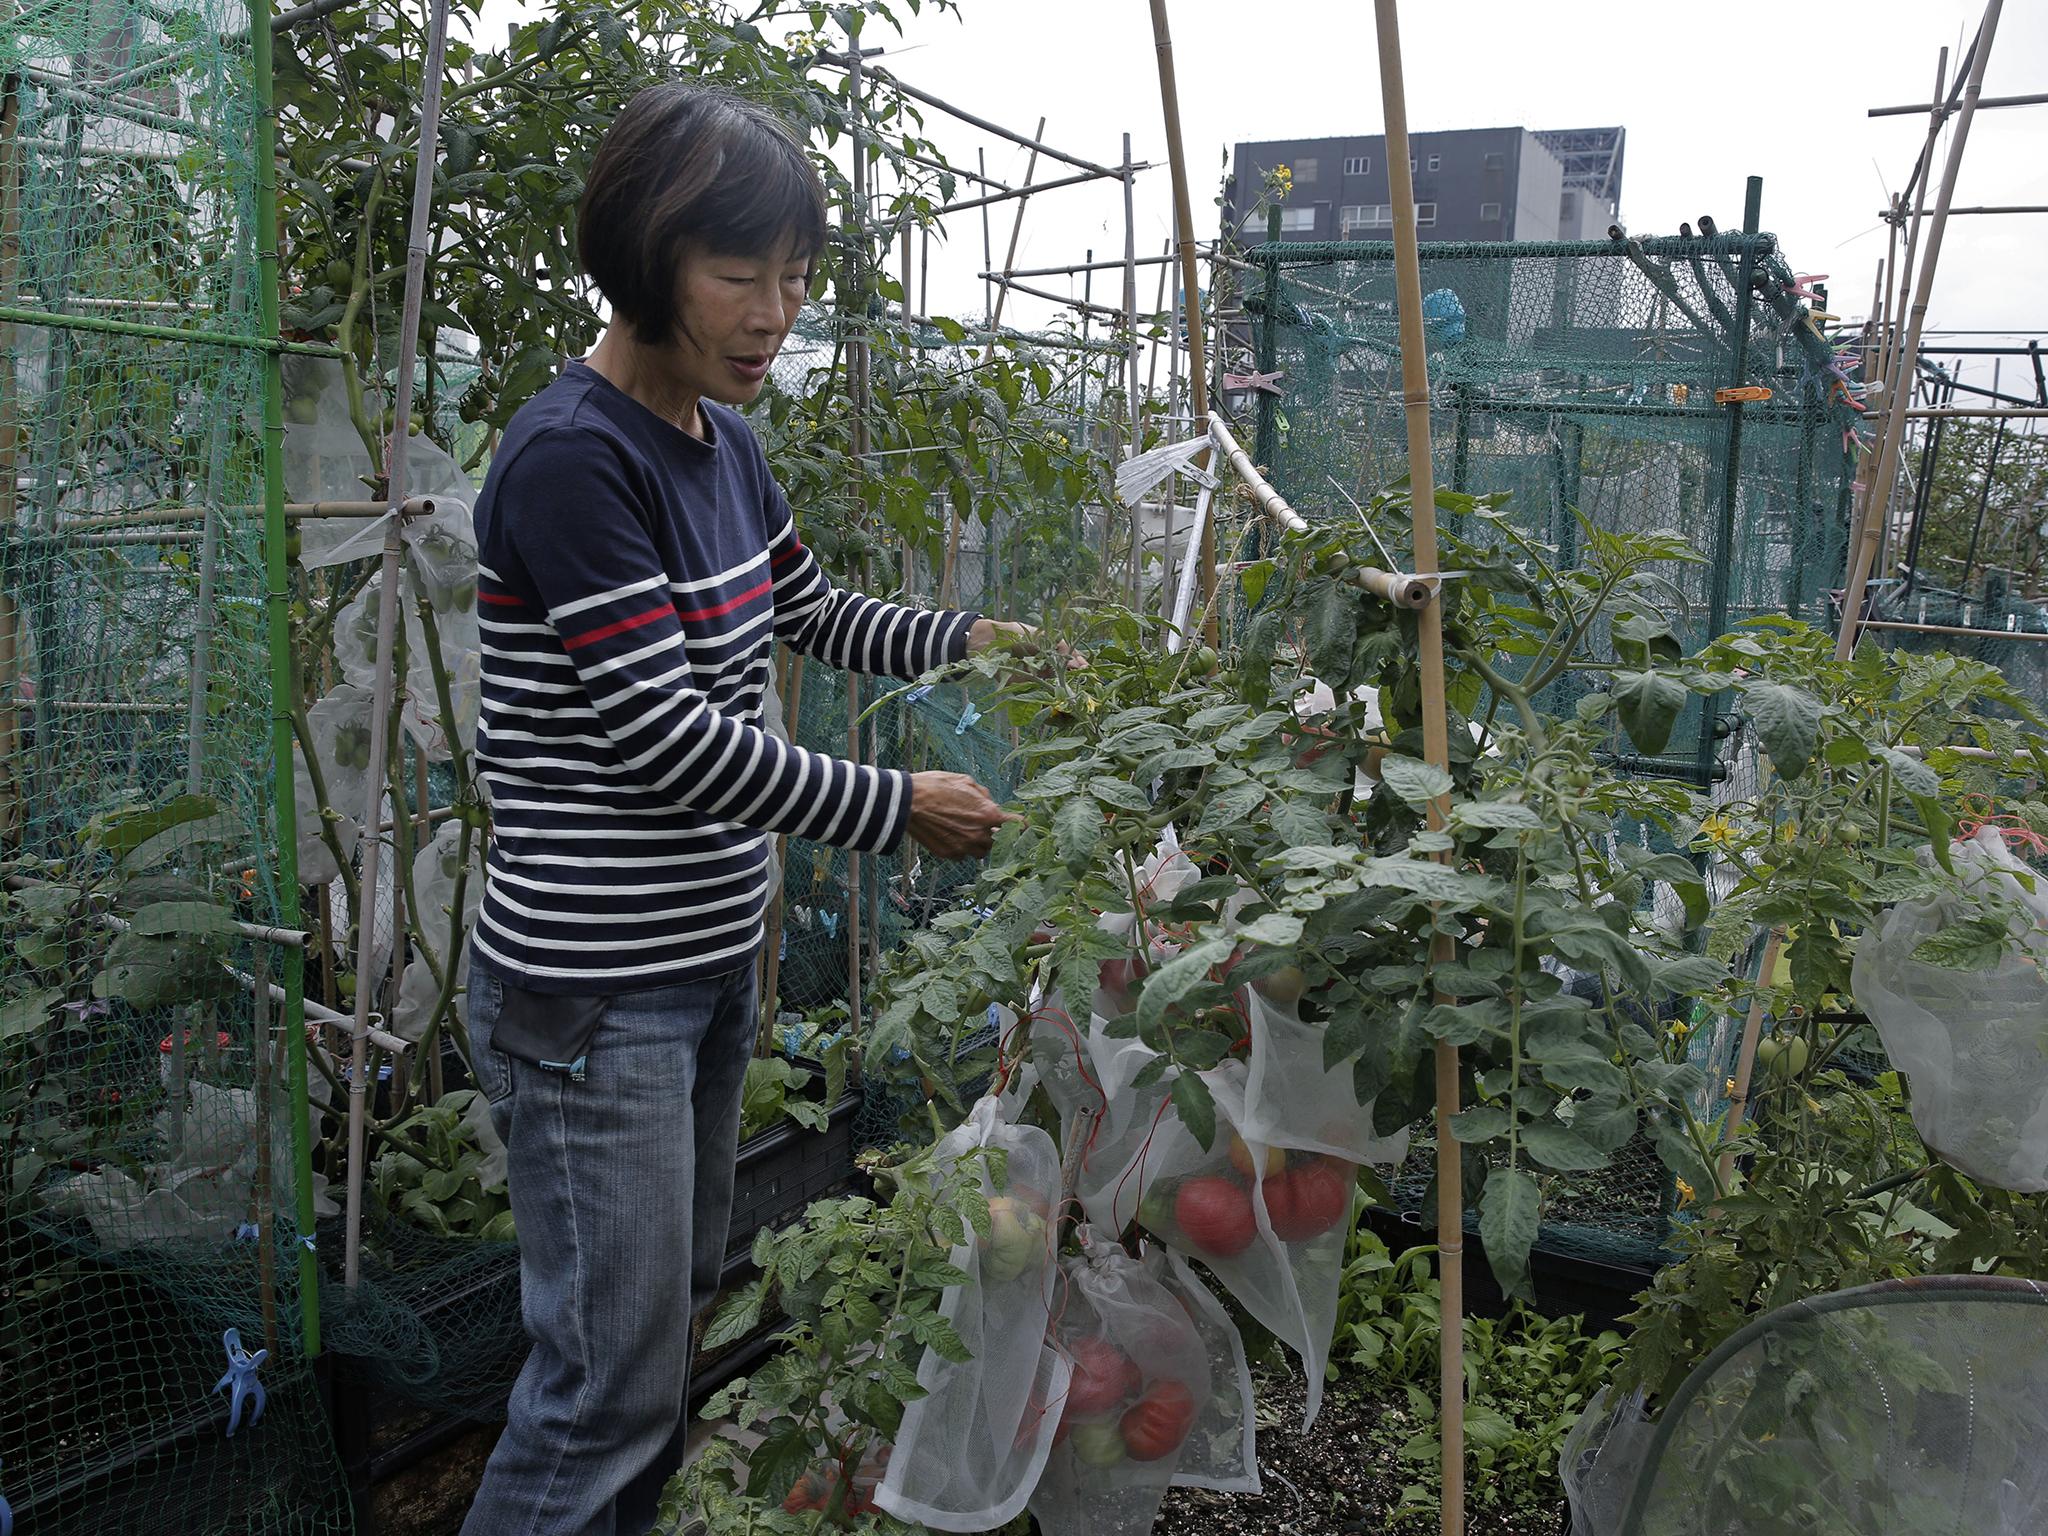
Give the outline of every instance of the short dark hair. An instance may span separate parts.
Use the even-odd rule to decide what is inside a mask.
[[[673,338],[682,323],[676,311],[676,281],[686,245],[697,244],[715,254],[769,260],[787,251],[807,261],[823,249],[827,234],[825,189],[803,146],[773,113],[722,91],[667,82],[639,91],[609,127],[592,164],[578,208],[578,255],[583,270],[642,342],[657,346]]]

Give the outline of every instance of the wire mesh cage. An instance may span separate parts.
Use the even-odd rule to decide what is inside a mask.
[[[1707,238],[1501,245],[1425,244],[1420,251],[1431,386],[1432,469],[1440,491],[1473,496],[1506,493],[1512,524],[1561,569],[1574,564],[1595,533],[1679,531],[1704,558],[1666,571],[1682,603],[1677,633],[1691,647],[1763,614],[1827,621],[1829,588],[1842,567],[1856,457],[1835,351],[1803,301],[1809,288],[1783,264],[1771,235],[1723,234]],[[1234,340],[1277,385],[1225,403],[1257,419],[1255,458],[1281,493],[1312,523],[1349,518],[1407,472],[1392,245],[1271,243],[1254,250],[1243,303],[1250,322]],[[1590,1178],[1559,1176],[1547,1197],[1543,1248],[1588,1258],[1651,1265],[1683,1200],[1654,1156],[1646,1152]],[[1680,719],[1665,757],[1646,761],[1615,745],[1618,771],[1682,778],[1699,791],[1701,811],[1753,781],[1754,751],[1725,712],[1695,699]],[[1691,1034],[1690,1054],[1710,1083],[1703,1113],[1718,1109],[1741,1021],[1720,1019]],[[1681,852],[1663,828],[1632,822],[1615,827],[1615,838],[1657,853]],[[1575,702],[1568,678],[1548,689],[1543,706],[1567,714]],[[1423,1203],[1425,1177],[1396,1181],[1404,1205]],[[1595,626],[1595,655],[1607,656],[1604,628]]]
[[[251,34],[246,7],[223,0],[58,0],[12,9],[0,28],[0,511],[0,854],[9,874],[0,969],[0,1190],[6,1198],[0,1303],[0,1486],[25,1528],[44,1533],[122,1529],[243,1532],[344,1528],[340,1475],[313,1380],[301,1236],[321,1198],[303,1156],[304,1065],[289,1004],[299,952],[277,941],[295,916],[295,879],[276,833],[271,580],[280,552],[266,546],[266,357],[276,346],[259,238],[268,33]]]

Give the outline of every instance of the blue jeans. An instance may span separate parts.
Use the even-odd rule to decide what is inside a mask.
[[[520,1248],[523,1321],[533,1347],[511,1393],[507,1423],[462,1531],[465,1536],[642,1536],[653,1524],[662,1488],[682,1463],[692,1320],[716,1295],[729,1228],[743,1079],[755,1038],[756,982],[752,965],[706,981],[612,997],[588,1049],[585,1081],[539,1069],[492,1049],[505,983],[473,952],[466,1008],[474,1071],[509,1153],[509,1188]]]

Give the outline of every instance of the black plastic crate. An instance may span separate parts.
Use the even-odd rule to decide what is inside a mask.
[[[863,1102],[857,1093],[843,1098],[830,1112],[827,1128],[816,1132],[786,1121],[741,1144],[736,1163],[733,1206],[726,1255],[727,1266],[746,1256],[758,1231],[777,1228],[796,1218],[811,1202],[844,1189],[855,1177],[853,1127]]]

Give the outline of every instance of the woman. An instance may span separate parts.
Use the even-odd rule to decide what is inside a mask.
[[[969,613],[916,611],[832,588],[812,558],[738,406],[754,399],[805,298],[826,230],[824,189],[799,144],[766,112],[716,93],[667,84],[636,96],[605,136],[580,203],[579,256],[613,316],[601,342],[514,416],[476,506],[484,664],[478,760],[494,813],[485,895],[473,939],[467,1011],[476,1072],[507,1145],[530,1353],[465,1531],[470,1536],[639,1536],[683,1449],[691,1318],[717,1291],[730,1214],[742,1079],[754,1038],[767,846],[777,833],[883,853],[907,835],[941,858],[984,855],[1004,814],[970,777],[863,767],[790,746],[760,725],[777,639],[830,665],[906,678],[985,647],[1002,627]]]

